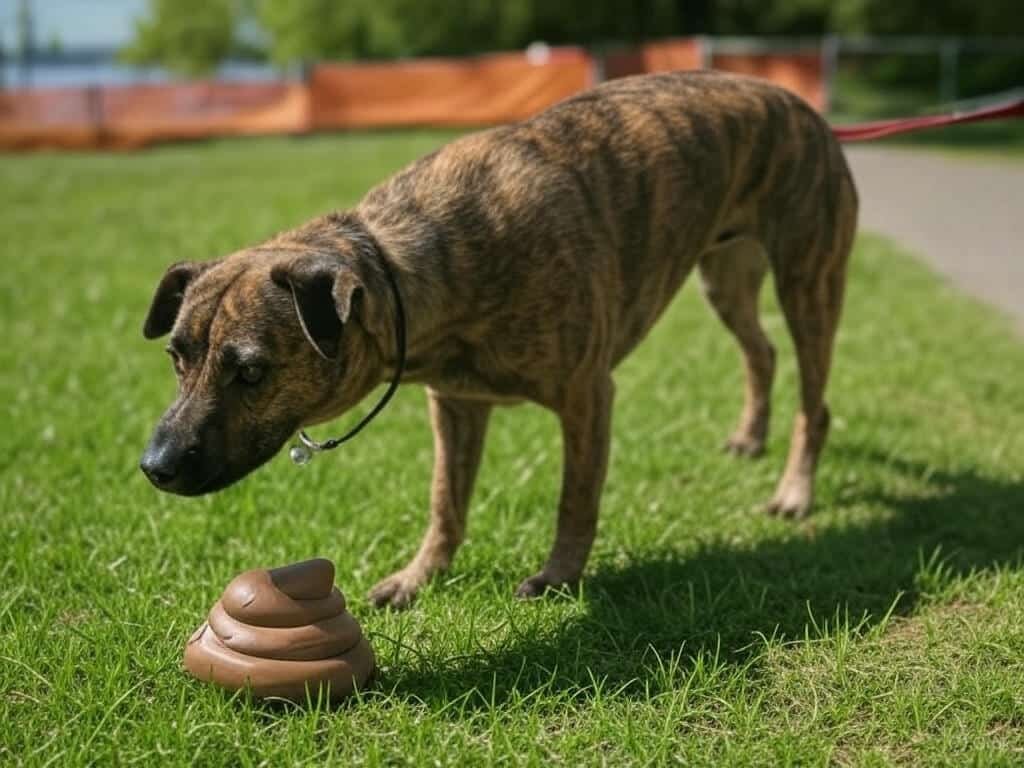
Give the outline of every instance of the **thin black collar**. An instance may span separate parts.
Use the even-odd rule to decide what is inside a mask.
[[[406,318],[400,291],[394,275],[386,260],[381,257],[381,264],[390,286],[395,304],[395,336],[398,357],[394,375],[385,393],[371,411],[350,430],[342,436],[322,442],[314,441],[304,430],[300,430],[298,435],[300,442],[292,447],[289,454],[293,462],[299,465],[307,464],[315,453],[331,450],[354,437],[378,415],[393,397],[401,381],[406,361]]]

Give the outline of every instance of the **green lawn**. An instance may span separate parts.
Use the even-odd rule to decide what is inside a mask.
[[[794,362],[780,315],[766,291],[766,326],[782,351],[773,434],[766,459],[744,463],[717,452],[740,405],[741,374],[734,345],[690,285],[644,345],[620,369],[613,452],[598,543],[580,593],[529,603],[513,600],[513,587],[541,563],[551,539],[561,451],[555,419],[533,406],[499,411],[494,421],[473,506],[469,539],[449,576],[430,586],[408,613],[374,612],[363,598],[369,587],[412,554],[425,518],[432,451],[423,391],[410,386],[359,440],[299,470],[283,454],[248,480],[214,497],[191,500],[157,494],[137,469],[138,455],[175,386],[161,343],[145,343],[139,330],[156,280],[170,261],[219,255],[354,199],[384,174],[442,141],[441,133],[384,134],[174,145],[143,154],[0,156],[3,343],[0,348],[0,764],[286,765],[645,764],[1022,764],[1024,754],[1024,346],[1002,319],[961,297],[891,244],[866,235],[858,242],[830,392],[834,429],[819,475],[817,514],[797,525],[759,514],[781,467],[795,399]],[[251,703],[191,680],[179,668],[184,640],[236,572],[319,556],[336,561],[339,581],[380,656],[381,678],[362,698],[332,710]]]
[[[840,72],[835,83],[834,101],[829,119],[834,124],[848,124],[890,118],[934,114],[942,104],[937,88],[931,90],[918,87],[898,87],[871,81],[863,77]],[[923,130],[884,139],[886,145],[907,148],[918,148],[953,153],[972,159],[986,157],[995,160],[1024,160],[1024,119],[1012,118]]]
[[[953,154],[968,160],[1012,161],[1019,162],[1024,159],[1024,120],[1019,119],[1004,119],[979,123],[972,123],[914,132],[884,139],[884,144],[893,147],[923,149]]]

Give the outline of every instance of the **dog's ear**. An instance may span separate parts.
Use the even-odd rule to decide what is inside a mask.
[[[186,288],[196,277],[211,266],[211,262],[181,262],[170,265],[158,285],[151,303],[143,329],[143,336],[148,339],[154,339],[169,333],[173,326],[181,306]]]
[[[274,265],[271,270],[271,280],[290,291],[300,325],[306,337],[319,354],[326,359],[335,359],[338,355],[343,327],[356,310],[363,294],[363,284],[352,269],[339,260],[325,256],[299,256],[289,261]]]

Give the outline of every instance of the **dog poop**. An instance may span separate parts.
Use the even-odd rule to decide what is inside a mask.
[[[246,571],[232,581],[210,611],[207,621],[194,632],[185,647],[184,666],[193,677],[233,690],[248,688],[257,698],[277,697],[299,702],[317,698],[320,692],[335,701],[364,685],[375,669],[375,655],[354,618],[347,611],[344,596],[334,585],[335,566],[327,559],[315,559],[274,569]]]

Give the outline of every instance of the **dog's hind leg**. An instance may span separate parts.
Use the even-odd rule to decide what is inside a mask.
[[[744,405],[736,428],[725,444],[724,449],[737,456],[758,456],[763,452],[770,421],[771,392],[775,369],[775,350],[763,331],[759,319],[758,297],[768,266],[767,257],[760,243],[751,238],[741,237],[711,248],[703,254],[699,262],[699,270],[703,292],[718,316],[736,339],[742,351],[746,377]]]
[[[806,516],[812,504],[814,479],[818,459],[826,440],[830,418],[824,395],[831,364],[833,345],[843,302],[846,266],[855,228],[856,206],[852,185],[841,187],[840,199],[844,202],[836,221],[828,223],[835,228],[820,232],[804,241],[789,239],[779,244],[780,259],[773,258],[774,274],[778,298],[794,342],[799,371],[800,393],[800,408],[795,418],[786,466],[767,511],[772,514],[796,518]]]
[[[469,502],[480,461],[491,407],[489,403],[448,397],[428,389],[428,399],[434,438],[435,461],[432,486],[430,523],[418,552],[406,566],[374,586],[369,595],[371,602],[378,606],[404,607],[410,603],[418,590],[434,573],[447,569],[464,537]]]

